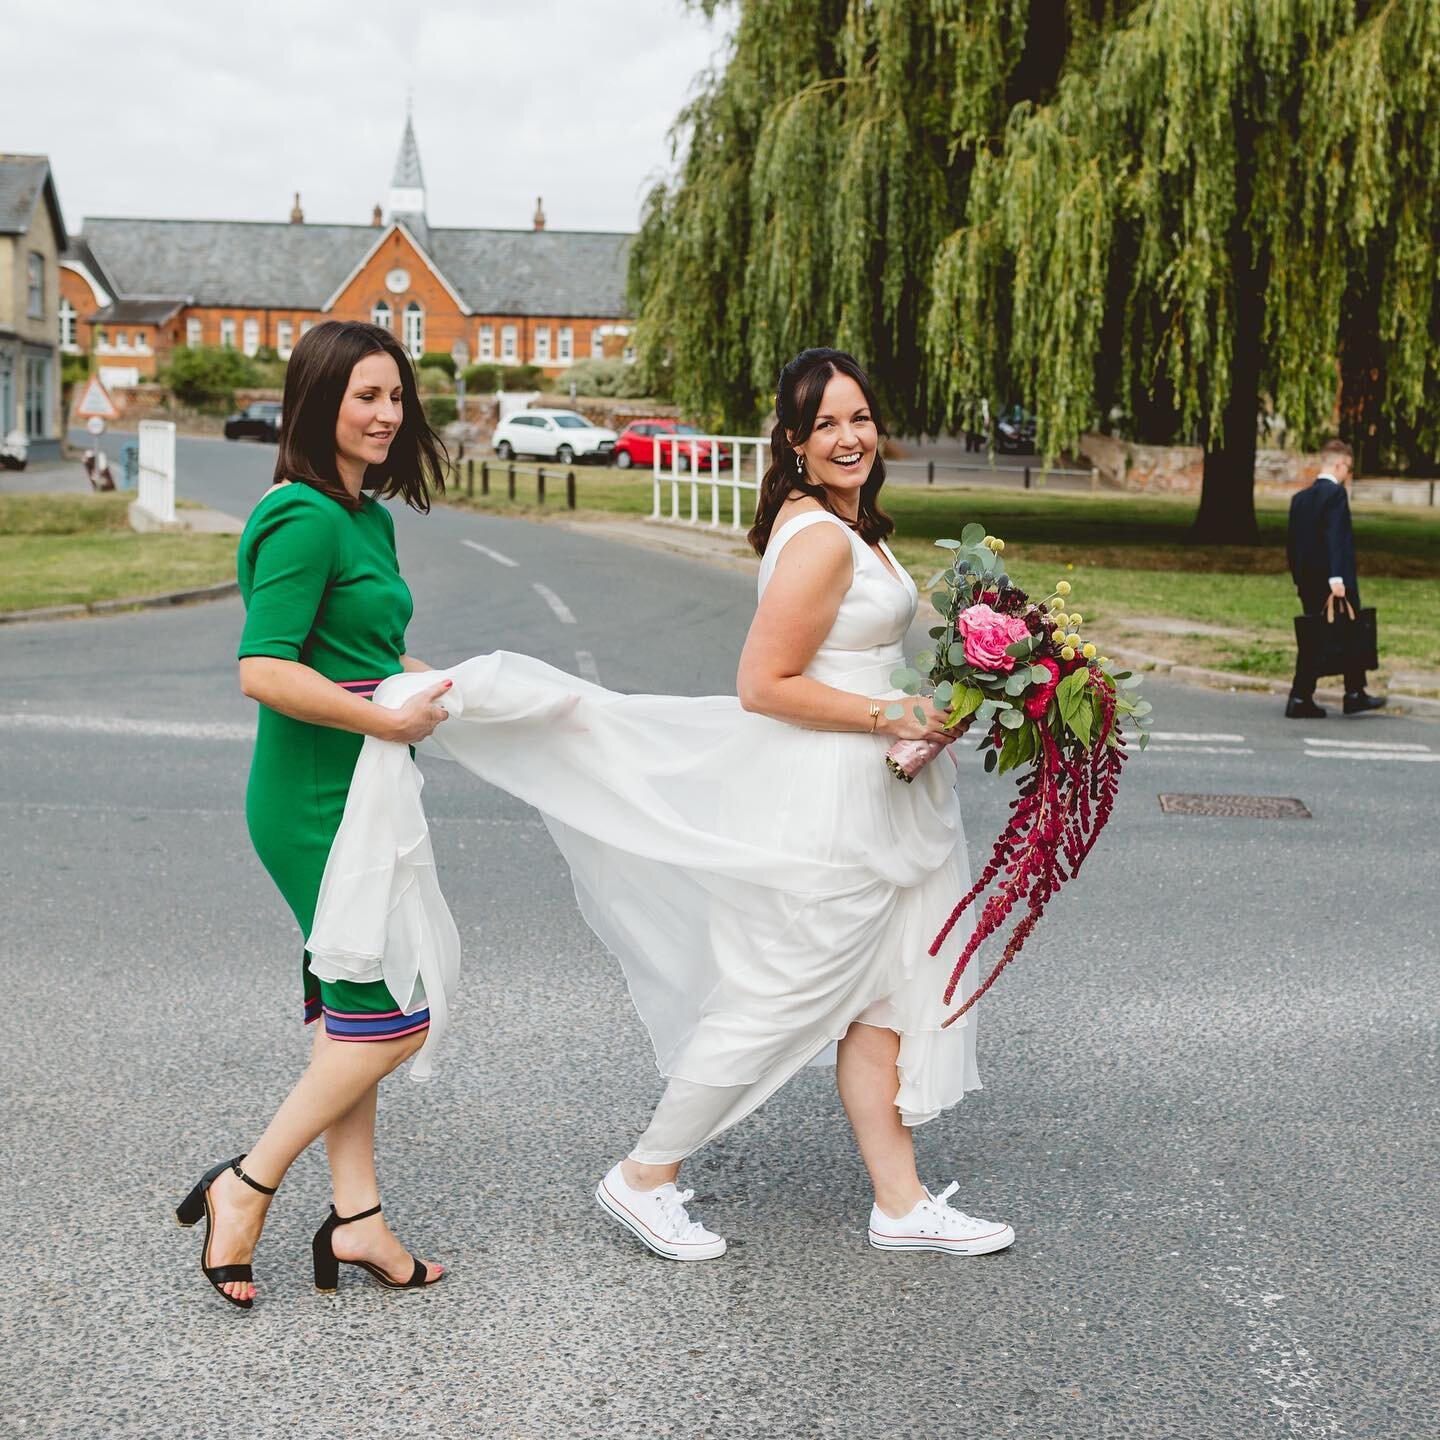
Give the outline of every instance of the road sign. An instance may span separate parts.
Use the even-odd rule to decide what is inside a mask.
[[[75,410],[75,414],[81,418],[98,418],[104,420],[114,420],[119,418],[119,413],[103,383],[98,376],[92,376],[87,382],[86,387]]]

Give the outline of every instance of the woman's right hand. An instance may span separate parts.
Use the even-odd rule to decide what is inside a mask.
[[[453,685],[453,681],[448,679],[417,694],[394,712],[387,738],[399,743],[416,744],[429,737],[438,725],[448,717],[448,713],[438,701]]]
[[[907,697],[900,701],[885,701],[885,706],[901,702],[904,706],[904,714],[892,720],[882,717],[879,728],[896,739],[917,740],[926,739],[948,743],[963,735],[971,723],[968,717],[953,728],[947,728],[948,712],[937,709],[928,697]],[[915,709],[920,709],[925,719],[917,721]]]

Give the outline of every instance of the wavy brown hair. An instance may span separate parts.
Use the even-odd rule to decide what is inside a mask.
[[[428,514],[431,492],[443,493],[447,453],[442,441],[429,425],[421,405],[412,361],[390,331],[368,323],[331,321],[320,324],[299,338],[286,371],[281,425],[274,481],[288,480],[307,484],[351,510],[358,510],[364,497],[352,497],[342,482],[336,464],[335,437],[337,416],[355,365],[366,356],[383,352],[396,361],[402,391],[401,418],[384,464],[368,467],[362,488],[385,498],[400,496],[413,509]]]
[[[818,346],[801,352],[785,365],[780,374],[775,403],[777,420],[771,436],[771,461],[758,490],[755,520],[746,537],[758,555],[764,554],[778,512],[787,499],[798,493],[814,497],[829,513],[838,514],[826,486],[806,478],[798,466],[795,444],[804,442],[811,435],[827,384],[836,375],[846,375],[860,386],[879,436],[888,435],[879,412],[876,396],[864,370],[850,353]],[[857,519],[852,527],[869,546],[892,533],[894,522],[878,505],[878,496],[887,475],[878,447],[868,476],[860,491]]]

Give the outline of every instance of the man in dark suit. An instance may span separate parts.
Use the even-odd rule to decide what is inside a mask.
[[[1347,490],[1352,473],[1352,450],[1343,440],[1331,439],[1321,449],[1321,471],[1312,485],[1296,494],[1291,501],[1287,542],[1289,565],[1304,612],[1311,614],[1323,612],[1329,595],[1348,600],[1357,612],[1360,608],[1353,533]],[[1306,669],[1303,658],[1299,658],[1285,714],[1289,718],[1323,718],[1327,712],[1312,700],[1318,676]],[[1359,669],[1345,673],[1344,714],[1353,714],[1382,707],[1386,700],[1367,695],[1365,670]]]

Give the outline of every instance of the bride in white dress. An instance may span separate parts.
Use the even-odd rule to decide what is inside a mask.
[[[646,1130],[596,1188],[598,1205],[658,1254],[677,1261],[718,1258],[726,1242],[690,1216],[677,1180],[682,1160],[762,1103],[835,1041],[837,1085],[875,1191],[868,1237],[876,1247],[982,1254],[1014,1243],[1009,1225],[970,1218],[920,1183],[910,1133],[976,1088],[975,1013],[942,1030],[948,963],[928,956],[928,945],[970,883],[951,754],[946,750],[907,786],[882,761],[894,738],[953,737],[928,701],[892,719],[885,714],[918,602],[917,588],[883,541],[893,525],[876,504],[884,473],[875,396],[857,361],[836,349],[808,349],[781,371],[771,457],[749,538],[762,556],[758,605],[740,661],[737,697],[620,696],[528,657],[499,651],[420,678],[453,677],[434,743],[470,770],[538,808],[570,866],[582,914],[620,963],[668,1084]],[[407,1010],[426,1001],[426,953],[450,957],[430,967],[431,1045],[444,1027],[444,999],[459,946],[435,884],[416,778],[392,848],[407,879],[377,870],[364,809],[363,755],[318,904],[311,968],[344,979],[381,974]],[[395,676],[376,693],[376,703],[404,703],[415,677]],[[403,746],[376,748],[396,777],[416,773]]]

